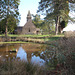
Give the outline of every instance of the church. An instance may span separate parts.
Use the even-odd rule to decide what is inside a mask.
[[[27,16],[27,21],[25,25],[22,27],[18,27],[17,30],[18,34],[39,34],[40,33],[40,29],[39,28],[35,28],[37,27],[32,23],[32,18],[29,10]]]

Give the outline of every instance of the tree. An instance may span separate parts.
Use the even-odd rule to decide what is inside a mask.
[[[6,19],[2,19],[0,22],[0,34],[5,33],[5,29]]]
[[[39,3],[39,10],[37,11],[42,11],[43,12],[48,16],[45,16],[50,18],[47,19],[51,18],[49,19],[53,18],[51,19],[55,20],[55,25],[56,23],[55,31],[57,35],[59,30],[59,28],[58,30],[60,23],[60,18],[62,18],[62,22],[64,19],[64,22],[66,18],[67,20],[65,21],[68,21],[69,15],[68,17],[69,9],[69,2],[73,2],[72,3],[74,2],[70,0],[41,0]],[[51,17],[49,17],[49,16],[50,16]]]
[[[33,15],[33,21],[32,21],[37,28],[41,28],[41,23],[42,25],[43,20],[41,20],[40,15],[36,14],[37,15]]]
[[[1,9],[0,14],[1,12],[0,17],[0,21],[6,18],[6,20],[5,23],[6,21],[5,26],[5,36],[7,36],[8,27],[8,23],[9,15],[15,16],[13,17],[16,19],[20,18],[19,17],[18,7],[20,2],[20,0],[1,0],[0,4],[1,2],[0,7],[1,7],[0,11]]]
[[[9,16],[8,21],[8,32],[10,33],[14,33],[17,27],[18,20],[13,17],[14,16]]]
[[[54,21],[52,20],[49,21],[49,20],[44,19],[44,23],[43,21],[42,26],[43,31],[48,33],[49,35],[50,33],[55,31],[54,28],[55,28],[54,23]]]
[[[9,15],[8,22],[8,32],[10,33],[14,33],[15,30],[17,26],[18,20],[16,20],[13,16]],[[5,27],[7,19],[8,18],[4,18],[4,19],[0,21],[0,31],[1,33],[5,33]]]

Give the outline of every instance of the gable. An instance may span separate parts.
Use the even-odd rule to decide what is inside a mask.
[[[32,23],[32,20],[29,20],[24,26],[24,28],[35,28],[36,29],[35,25]]]

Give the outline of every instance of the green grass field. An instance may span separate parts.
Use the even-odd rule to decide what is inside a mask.
[[[54,37],[63,37],[64,35],[63,34],[59,35],[54,35],[50,34],[46,35],[17,35],[13,34],[15,35],[11,34],[8,34],[9,37],[51,37],[49,36]],[[1,35],[0,33],[0,36],[6,36],[3,34]]]
[[[15,42],[0,42],[0,44],[5,44],[16,43],[26,43],[28,42],[17,41]]]

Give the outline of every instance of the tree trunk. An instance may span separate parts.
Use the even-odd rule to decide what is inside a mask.
[[[59,31],[59,16],[57,16],[56,21],[55,33],[57,35]]]
[[[7,37],[7,26],[6,24],[5,33],[5,37]]]
[[[59,23],[58,32],[61,33],[61,28],[60,21],[60,17],[59,19]]]
[[[50,24],[48,27],[49,33],[50,35]]]
[[[8,24],[8,23],[9,11],[9,0],[8,0],[8,4],[7,13],[7,19],[5,31],[5,37],[7,37],[8,27],[7,28]]]
[[[5,28],[5,37],[7,37],[8,27],[7,29],[8,21],[9,20],[7,20]]]

